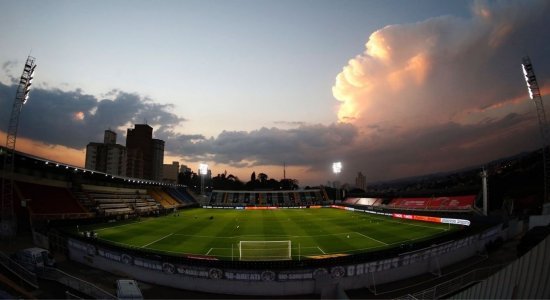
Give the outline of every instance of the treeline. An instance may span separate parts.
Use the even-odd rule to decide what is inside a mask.
[[[259,173],[257,176],[255,172],[250,175],[250,180],[246,182],[241,181],[236,175],[224,173],[218,174],[210,179],[205,178],[204,183],[206,191],[217,190],[292,190],[299,189],[298,180],[289,178],[278,180],[271,178],[266,173]],[[200,175],[190,171],[183,173],[179,173],[178,179],[178,183],[186,185],[191,188],[199,191],[201,187],[201,180]]]

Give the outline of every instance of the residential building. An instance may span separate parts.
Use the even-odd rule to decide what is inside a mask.
[[[126,174],[126,147],[116,143],[116,132],[107,129],[104,134],[104,143],[91,142],[87,145],[86,150],[85,168],[88,169],[102,172],[114,175],[125,176]]]
[[[129,128],[127,132],[126,142],[127,154],[127,176],[137,178],[156,180],[160,181],[162,178],[162,171],[164,155],[164,141],[157,139],[153,139],[153,128],[146,124],[135,124],[134,128]]]
[[[179,168],[179,162],[177,161],[173,161],[172,164],[164,164],[163,167],[163,177],[162,181],[164,182],[173,183],[177,183]]]

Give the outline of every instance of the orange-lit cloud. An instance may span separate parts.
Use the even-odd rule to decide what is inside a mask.
[[[369,38],[363,53],[351,59],[337,76],[332,91],[339,104],[338,117],[340,122],[348,123],[358,127],[362,149],[348,154],[354,165],[362,165],[374,172],[378,178],[391,174],[412,175],[471,165],[537,147],[536,115],[532,102],[528,97],[520,66],[522,57],[528,52],[536,62],[535,71],[544,94],[550,93],[550,62],[544,50],[550,43],[540,39],[548,35],[550,2],[534,0],[491,3],[482,1],[473,2],[471,18],[438,17],[412,24],[389,25],[375,32]]]
[[[84,120],[85,116],[84,112],[80,111],[73,114],[73,120],[77,121],[81,121]]]

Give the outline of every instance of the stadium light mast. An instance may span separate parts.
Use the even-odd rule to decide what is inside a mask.
[[[2,184],[1,212],[0,229],[0,237],[5,238],[10,238],[16,235],[17,227],[17,223],[14,208],[14,203],[13,188],[14,184],[13,175],[15,167],[15,150],[19,119],[22,108],[29,98],[29,94],[36,66],[35,57],[28,56],[24,66],[23,72],[21,76],[14,100],[6,134],[6,151],[4,154]]]
[[[201,178],[201,195],[204,195],[204,177],[207,175],[208,171],[208,165],[204,163],[200,163],[199,166],[199,174]]]
[[[342,167],[342,163],[340,162],[334,162],[332,165],[332,170],[336,177],[341,173]],[[340,192],[340,187],[337,187],[336,184],[334,184],[336,189],[336,195],[335,200],[338,200]]]
[[[549,163],[550,155],[549,150],[550,142],[550,131],[539,87],[537,82],[532,64],[529,57],[527,56],[522,59],[522,68],[530,97],[534,102],[536,108],[538,119],[540,132],[542,139],[543,168],[544,172],[544,203],[549,203],[550,201],[549,197],[550,177],[550,161]]]

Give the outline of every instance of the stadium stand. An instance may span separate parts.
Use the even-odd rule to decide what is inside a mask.
[[[321,190],[284,191],[233,191],[213,190],[208,201],[208,205],[237,206],[297,206],[320,205],[327,201]]]
[[[160,188],[153,188],[148,190],[149,194],[158,202],[165,208],[168,209],[175,208],[183,206],[180,202],[165,192]]]
[[[430,211],[453,212],[470,212],[475,208],[474,206],[477,196],[475,195],[468,195],[464,196],[434,197],[389,198],[348,198],[343,201],[342,204],[356,207],[362,207],[366,206],[373,207],[378,207],[384,209],[414,211]]]
[[[415,209],[438,210],[470,210],[476,199],[476,195],[469,195],[465,196],[454,196],[448,197],[426,198],[397,198],[392,200],[388,206],[391,207],[405,209]]]
[[[24,199],[28,206],[31,217],[36,218],[58,219],[73,218],[85,218],[94,216],[92,215],[73,197],[68,189],[64,187],[36,184],[18,181],[20,182],[16,182],[16,191],[21,199]]]
[[[372,206],[378,206],[382,204],[382,199],[378,198],[348,198],[343,202],[346,204],[353,205]]]
[[[185,188],[166,187],[162,189],[166,194],[170,195],[173,199],[177,200],[182,206],[186,206],[195,205],[197,202]]]
[[[82,185],[83,191],[93,201],[87,202],[94,204],[94,209],[98,214],[106,216],[136,214],[143,215],[158,211],[160,209],[160,205],[152,196],[148,194],[146,190],[140,189],[115,188],[89,185]],[[79,194],[79,199],[85,198],[82,194]]]

